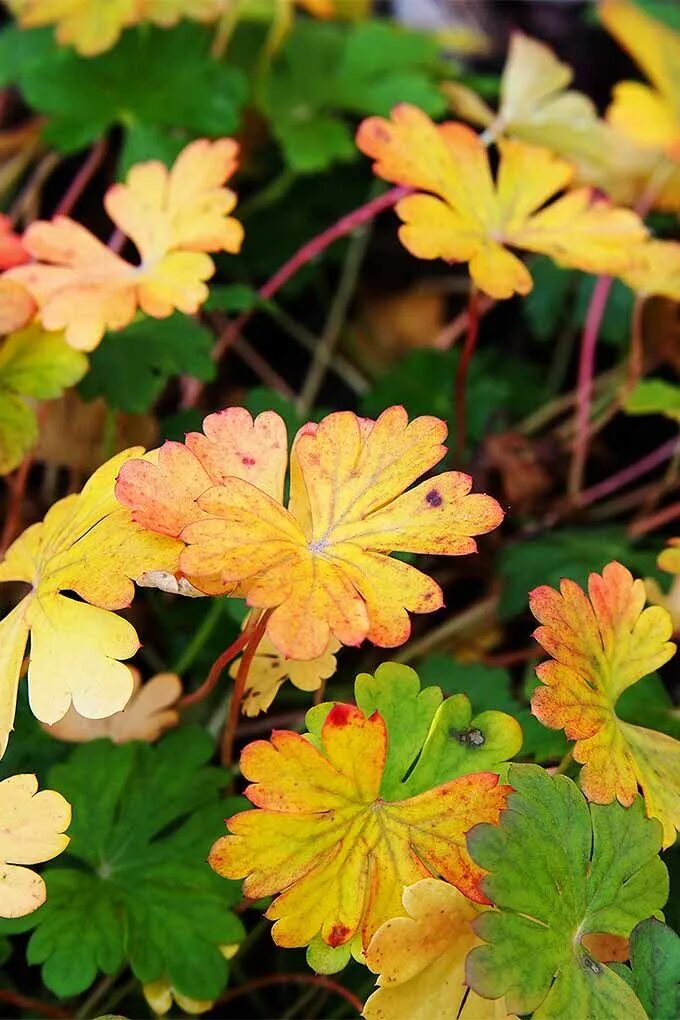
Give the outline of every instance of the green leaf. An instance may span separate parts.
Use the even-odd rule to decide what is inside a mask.
[[[522,700],[513,696],[511,692],[511,677],[508,670],[486,666],[482,663],[457,662],[453,657],[436,653],[419,663],[419,675],[424,683],[438,683],[447,695],[461,693],[468,696],[474,713],[496,710],[513,716],[521,727],[524,738],[521,751],[521,759],[541,762],[560,760],[569,747],[562,731],[550,730],[540,724],[529,709],[529,691]]]
[[[328,169],[333,163],[358,159],[352,128],[345,114],[386,114],[397,102],[413,102],[431,114],[443,113],[445,102],[434,81],[437,64],[437,45],[426,36],[376,21],[355,25],[326,24],[298,21],[272,67],[263,91],[262,106],[271,123],[271,130],[281,145],[288,167],[300,173],[311,173]]]
[[[585,587],[589,572],[600,571],[609,562],[617,560],[625,564],[634,572],[643,576],[657,576],[656,559],[658,551],[634,546],[623,528],[613,527],[558,529],[518,543],[506,545],[501,553],[499,571],[503,584],[500,605],[500,615],[505,618],[526,610],[529,591],[543,583],[558,588],[561,577],[568,577]]]
[[[473,949],[467,959],[466,974],[469,985],[482,996],[496,998],[505,995],[508,1012],[522,1014],[533,1012],[536,1020],[566,1020],[573,1017],[587,1017],[591,1020],[646,1020],[646,1013],[626,982],[610,968],[590,958],[581,941],[587,933],[604,933],[628,937],[636,924],[662,907],[668,894],[668,872],[658,855],[663,830],[656,820],[646,818],[641,797],[628,810],[617,803],[590,806],[574,782],[564,776],[551,776],[536,765],[510,766],[509,780],[514,789],[498,826],[477,825],[468,833],[468,848],[474,860],[489,871],[482,887],[497,909],[483,912],[473,926],[486,945]]]
[[[623,691],[616,705],[616,713],[623,721],[663,732],[680,741],[680,710],[674,704],[660,676],[654,672]]]
[[[630,938],[630,950],[631,968],[615,964],[611,967],[631,985],[645,1009],[649,1018],[660,1020],[680,1017],[680,938],[671,928],[654,918],[649,918],[637,924]]]
[[[638,382],[635,388],[627,397],[624,404],[625,410],[630,414],[640,415],[655,414],[662,414],[676,421],[680,421],[680,386],[660,379],[646,379]]]
[[[125,127],[123,143],[117,166],[117,175],[119,180],[124,180],[132,166],[137,163],[152,160],[159,160],[169,167],[174,163],[182,148],[192,140],[191,134],[185,130],[170,129],[138,122],[132,122]]]
[[[533,289],[523,299],[522,310],[534,338],[543,342],[554,341],[556,332],[561,324],[569,315],[569,297],[575,286],[578,276],[576,272],[556,265],[548,256],[539,256],[531,260],[530,269],[534,284]]]
[[[467,381],[467,429],[469,442],[477,443],[488,433],[528,413],[540,401],[542,382],[537,367],[517,359],[504,358],[498,351],[478,350],[470,364]],[[413,351],[382,377],[361,401],[361,413],[374,418],[387,406],[403,404],[411,417],[424,414],[435,415],[449,421],[449,444],[453,443],[455,432],[453,409],[454,382],[460,355],[458,349],[451,351],[421,350]]]
[[[378,711],[385,721],[388,735],[388,751],[380,795],[387,800],[399,800],[412,796],[457,777],[481,771],[500,771],[507,760],[519,751],[522,741],[521,729],[512,717],[501,712],[489,711],[473,717],[469,699],[463,694],[444,700],[439,687],[427,687],[422,690],[418,674],[408,666],[390,662],[379,665],[374,675],[364,673],[357,676],[355,684],[355,702],[366,716]],[[307,726],[314,739],[319,740],[321,727],[333,704],[325,703],[309,711],[306,717]]]
[[[67,345],[62,332],[45,332],[40,325],[32,325],[9,336],[0,347],[0,473],[6,473],[17,466],[38,439],[38,425],[34,410],[25,398],[48,399],[58,397],[64,389],[76,383],[87,372],[88,358]]]
[[[64,794],[74,808],[70,843],[59,864],[44,870],[48,891],[47,903],[25,921],[24,930],[35,927],[28,946],[28,962],[42,964],[45,984],[59,996],[76,995],[88,988],[100,971],[112,975],[127,961],[136,977],[143,982],[165,978],[184,995],[206,999],[217,998],[227,981],[228,965],[218,947],[238,942],[243,936],[242,924],[228,909],[241,898],[238,884],[225,881],[212,872],[205,860],[212,843],[223,831],[223,819],[242,803],[220,799],[228,774],[207,764],[214,750],[211,738],[201,730],[186,727],[167,736],[157,745],[135,742],[117,746],[101,740],[78,747],[68,761],[52,768],[48,785]]]
[[[329,975],[337,973],[344,969],[350,960],[351,952],[351,942],[335,947],[330,947],[318,934],[309,944],[306,951],[306,961],[309,967],[317,973]]]
[[[211,286],[209,298],[203,306],[206,311],[221,311],[231,313],[238,313],[251,310],[257,305],[260,299],[256,290],[248,285],[239,283],[224,285]]]
[[[49,116],[44,136],[59,150],[70,153],[96,140],[113,124],[128,126],[141,124],[154,128],[185,129],[195,135],[221,136],[233,133],[238,125],[240,110],[247,96],[246,80],[241,72],[210,57],[211,33],[208,28],[187,22],[169,31],[147,25],[125,32],[114,49],[96,58],[84,58],[54,42],[48,47],[43,32],[22,32],[21,52],[11,60],[4,80],[18,84],[27,102],[38,112]]]
[[[90,371],[79,387],[81,395],[88,401],[103,395],[111,408],[131,413],[143,413],[151,408],[171,377],[185,373],[205,381],[214,379],[215,367],[210,354],[213,343],[212,333],[192,319],[178,312],[165,319],[142,318],[119,332],[107,334],[101,344],[91,355]]]

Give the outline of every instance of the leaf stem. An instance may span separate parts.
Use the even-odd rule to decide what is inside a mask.
[[[392,207],[402,198],[411,193],[414,189],[397,185],[345,215],[299,248],[258,291],[260,299],[265,301],[271,298],[304,266],[324,252],[332,243],[355,230],[372,219],[382,211]],[[217,363],[231,346],[256,309],[248,309],[230,322],[220,334],[213,348],[212,356]],[[187,390],[182,403],[185,408],[197,405],[203,392],[203,384],[196,380],[196,385]]]
[[[599,276],[596,281],[588,307],[582,337],[578,371],[577,400],[574,444],[568,482],[568,493],[573,499],[577,499],[582,488],[588,449],[595,355],[599,333],[613,281],[612,276]]]
[[[228,664],[247,644],[251,633],[248,625],[235,640],[215,660],[204,682],[199,688],[180,699],[177,706],[181,710],[186,709],[203,700],[214,690],[224,669]]]
[[[238,724],[243,696],[250,668],[258,646],[264,635],[272,610],[267,610],[263,612],[254,612],[243,633],[246,637],[246,642],[243,654],[240,661],[231,696],[228,718],[223,732],[221,754],[222,764],[227,767],[232,764],[234,744]]]
[[[60,1020],[60,1018],[67,1018],[71,1015],[69,1011],[56,1005],[53,1005],[10,989],[0,989],[0,1002],[6,1002],[20,1009],[32,1012],[48,1018],[55,1018],[55,1020]]]
[[[469,366],[476,347],[479,331],[480,313],[479,308],[478,291],[471,280],[468,301],[467,331],[459,363],[457,368],[455,384],[456,449],[458,457],[462,458],[466,443],[467,424],[466,415],[466,385]]]
[[[359,998],[346,988],[328,976],[302,973],[292,973],[290,974],[270,974],[253,980],[234,989],[229,989],[218,1001],[221,1005],[260,989],[279,984],[297,984],[314,985],[332,992],[342,997],[361,1016],[363,1005]]]
[[[107,150],[107,140],[105,136],[97,141],[75,175],[70,185],[53,212],[53,217],[68,216],[77,204],[105,158]]]
[[[629,536],[638,537],[657,529],[674,520],[680,517],[680,500],[675,502],[662,508],[654,513],[635,521],[628,529]]]
[[[577,500],[577,506],[584,507],[590,505],[618,490],[642,475],[647,473],[673,457],[680,449],[680,436],[677,435],[637,461],[616,473],[603,481],[580,493]]]

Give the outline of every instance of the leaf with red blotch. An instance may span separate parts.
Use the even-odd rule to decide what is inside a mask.
[[[474,537],[498,527],[504,512],[491,496],[471,492],[472,479],[452,470],[412,485],[445,456],[446,423],[425,415],[410,422],[403,406],[386,409],[375,422],[348,412],[338,412],[303,427],[296,438],[290,460],[290,502],[287,510],[282,504],[283,473],[286,465],[285,429],[282,420],[269,411],[268,430],[253,431],[254,452],[250,452],[251,432],[233,434],[226,416],[224,434],[211,436],[213,416],[206,420],[207,438],[193,433],[185,446],[165,444],[156,467],[133,462],[122,469],[117,489],[118,498],[133,511],[135,520],[150,529],[180,537],[186,544],[179,566],[195,587],[211,594],[239,591],[254,608],[272,609],[266,632],[280,653],[295,660],[311,660],[324,653],[331,635],[344,645],[359,645],[365,638],[382,647],[395,647],[408,639],[411,627],[408,612],[431,612],[442,606],[442,590],[429,576],[389,554],[396,551],[430,555],[462,555],[477,551]]]
[[[272,933],[275,942],[284,947],[305,946],[318,935],[330,946],[340,946],[360,936],[364,948],[385,919],[403,914],[402,887],[437,873],[477,902],[486,902],[479,885],[484,873],[472,863],[465,846],[465,833],[479,821],[497,822],[509,788],[500,784],[495,772],[465,774],[401,801],[380,795],[388,751],[388,732],[385,720],[377,711],[368,716],[352,705],[335,704],[327,715],[318,737],[274,730],[271,740],[248,744],[241,757],[241,771],[251,782],[245,794],[259,810],[241,813],[228,820],[230,834],[216,841],[209,860],[216,872],[231,879],[244,878],[244,894],[253,899],[278,894],[265,915],[275,921]]]
[[[559,592],[545,585],[536,589],[530,595],[531,610],[541,625],[533,635],[552,657],[536,668],[541,685],[532,697],[532,711],[543,724],[555,729],[564,728],[567,738],[577,741],[573,749],[574,759],[583,765],[579,784],[590,801],[603,805],[616,800],[627,807],[634,801],[639,786],[643,793],[648,816],[660,819],[664,830],[664,845],[671,845],[680,826],[680,742],[665,734],[623,722],[615,713],[617,700],[626,689],[667,662],[676,650],[670,639],[673,630],[670,614],[660,606],[645,607],[645,585],[616,561],[605,566],[602,575],[591,573],[588,584],[588,596],[574,581],[562,580]]]
[[[205,281],[213,275],[215,265],[207,252],[238,252],[244,235],[240,223],[229,215],[236,204],[236,194],[222,185],[236,170],[238,146],[232,139],[196,140],[183,150],[170,170],[156,160],[132,166],[125,184],[112,185],[105,197],[105,207],[115,225],[133,241],[142,261],[135,267],[103,244],[84,227],[67,217],[32,223],[22,241],[35,262],[9,271],[6,277],[24,284],[35,300],[46,330],[64,330],[68,342],[75,348],[88,351],[97,347],[107,330],[119,330],[130,324],[139,308],[153,318],[166,318],[176,309],[187,314],[196,313],[209,294]]]

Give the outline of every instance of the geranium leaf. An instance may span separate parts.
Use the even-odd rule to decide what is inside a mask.
[[[649,1018],[669,1018],[680,1015],[680,937],[671,928],[654,918],[647,918],[635,927],[630,938],[630,968],[621,964],[614,964],[613,969],[631,985],[645,1009]]]
[[[169,318],[159,320],[145,318],[133,323],[119,332],[107,335],[91,356],[90,369],[78,388],[81,394],[87,401],[104,395],[109,407],[131,413],[142,413],[150,409],[170,378],[184,373],[204,381],[214,379],[215,367],[210,355],[214,339],[211,332],[186,316],[176,313]]]
[[[3,43],[10,55],[6,64],[5,81],[18,82],[24,97],[36,111],[49,117],[46,134],[52,144],[66,153],[77,150],[94,141],[115,124],[139,123],[156,128],[186,129],[192,135],[223,136],[236,131],[240,109],[247,97],[247,83],[241,71],[210,58],[211,31],[201,26],[184,23],[171,32],[148,26],[126,32],[116,47],[96,60],[84,58],[55,44],[45,30],[3,31]],[[137,70],[130,76],[130,66]]]
[[[71,821],[71,807],[60,793],[53,790],[38,791],[38,782],[34,774],[13,775],[0,783],[0,816],[2,820],[2,838],[0,848],[0,918],[19,918],[31,914],[44,902],[46,896],[45,883],[40,876],[25,866],[50,860],[63,852],[70,840],[64,833]]]
[[[164,319],[176,309],[190,315],[209,297],[205,281],[213,275],[215,267],[207,252],[238,252],[244,236],[241,224],[229,215],[236,205],[236,195],[224,186],[237,167],[238,145],[225,137],[213,143],[201,138],[184,148],[170,170],[156,160],[133,166],[125,183],[111,186],[104,197],[105,209],[117,227],[135,243],[141,264],[132,266],[82,226],[66,216],[32,223],[24,235],[24,245],[36,261],[8,271],[7,278],[25,286],[37,303],[43,325],[50,330],[64,330],[67,342],[76,349],[91,351],[99,345],[107,329],[120,330],[131,323],[138,309],[155,318]]]
[[[42,522],[31,527],[12,544],[0,566],[0,582],[21,581],[31,586],[30,592],[0,623],[0,677],[4,694],[0,703],[0,749],[3,753],[12,727],[21,666],[29,634],[31,639],[28,674],[31,706],[38,719],[49,724],[63,717],[72,702],[83,716],[103,717],[124,708],[132,691],[132,674],[120,660],[130,658],[140,646],[133,625],[109,611],[129,606],[134,594],[133,580],[152,567],[172,572],[176,569],[179,544],[170,538],[148,533],[132,522],[131,515],[116,502],[112,488],[122,464],[142,451],[134,448],[111,459],[94,473],[80,494],[68,496],[53,505]],[[76,593],[79,601],[63,592]]]
[[[389,736],[388,754],[380,793],[389,799],[411,797],[456,777],[476,772],[497,771],[501,764],[519,752],[522,742],[521,728],[513,717],[502,712],[486,711],[474,717],[468,698],[462,693],[443,700],[439,687],[427,687],[421,691],[418,675],[409,667],[394,663],[384,663],[377,668],[375,675],[361,674],[356,678],[355,691],[356,703],[366,716],[377,710],[385,720]]]
[[[218,947],[240,941],[244,932],[240,921],[228,910],[240,896],[238,885],[218,880],[204,861],[208,849],[219,830],[224,812],[235,809],[239,801],[219,799],[228,774],[207,764],[214,750],[211,738],[189,727],[168,736],[156,746],[135,742],[117,746],[103,740],[80,746],[68,761],[53,768],[49,780],[71,798],[74,809],[72,842],[63,866],[45,872],[49,900],[23,927],[36,927],[28,946],[28,961],[43,964],[43,980],[59,996],[72,996],[85,990],[101,971],[111,975],[127,961],[136,977],[143,982],[168,978],[181,993],[198,998],[217,998],[226,983],[229,966]]]
[[[447,883],[431,878],[425,878],[403,890],[403,907],[406,915],[388,920],[375,933],[366,952],[366,962],[370,970],[378,974],[378,988],[367,1000],[362,1014],[368,1020],[429,1020],[434,1016],[442,1020],[500,1020],[508,1015],[504,1003],[483,999],[468,989],[465,974],[465,962],[468,952],[480,942],[471,923],[478,915],[480,908]]]
[[[482,913],[473,927],[487,945],[471,950],[465,970],[472,989],[492,999],[505,995],[508,1009],[519,1014],[530,1013],[541,1020],[558,1020],[575,1015],[604,1020],[617,1016],[645,1020],[646,1012],[628,985],[607,966],[593,959],[583,945],[583,937],[593,932],[627,937],[638,922],[661,908],[668,894],[668,872],[658,856],[662,829],[657,821],[645,818],[641,798],[627,809],[618,804],[590,806],[573,782],[565,776],[552,777],[537,766],[511,766],[509,780],[515,791],[510,796],[499,826],[479,825],[468,834],[468,844],[473,860],[489,871],[482,884],[497,909]]]
[[[272,932],[275,943],[287,947],[306,945],[319,935],[333,948],[359,937],[365,947],[383,920],[401,913],[401,886],[437,872],[477,900],[481,873],[472,866],[462,845],[465,833],[482,815],[495,822],[504,803],[506,788],[498,784],[498,777],[490,772],[464,776],[408,799],[388,800],[380,794],[389,743],[386,723],[377,711],[368,717],[353,705],[335,704],[325,716],[317,746],[299,733],[275,731],[270,742],[260,741],[246,747],[241,758],[242,773],[252,782],[245,793],[259,810],[242,813],[229,820],[230,835],[218,840],[211,853],[212,867],[227,878],[244,878],[244,893],[252,899],[279,893],[266,914],[276,922]]]
[[[547,254],[561,265],[596,273],[615,273],[631,262],[630,248],[646,239],[646,231],[639,218],[628,210],[610,207],[606,202],[592,202],[590,189],[572,190],[546,207],[545,202],[567,187],[573,175],[573,167],[550,152],[515,139],[499,141],[500,163],[496,182],[492,177],[487,150],[475,132],[460,123],[435,124],[417,107],[402,103],[394,108],[390,121],[375,117],[364,120],[356,136],[359,149],[374,159],[374,172],[390,182],[416,189],[417,193],[403,198],[395,208],[403,223],[398,235],[406,248],[419,258],[468,263],[474,284],[495,299],[505,299],[516,293],[527,294],[532,288],[532,278],[523,263],[508,250],[512,247]]]
[[[470,493],[472,479],[453,470],[409,487],[445,456],[446,426],[436,418],[424,416],[410,422],[403,407],[392,407],[373,423],[350,412],[335,413],[302,427],[294,443],[290,461],[290,498],[288,510],[281,504],[287,448],[283,420],[272,411],[258,417],[262,425],[257,451],[247,450],[234,424],[248,413],[236,407],[205,419],[207,431],[218,416],[224,424],[223,435],[215,435],[211,441],[192,433],[185,446],[167,443],[158,455],[158,465],[134,463],[122,470],[116,493],[141,524],[180,537],[186,544],[180,567],[198,590],[213,594],[232,592],[238,583],[250,606],[272,609],[266,632],[280,653],[295,660],[313,659],[324,653],[331,635],[343,644],[358,645],[366,638],[385,648],[405,642],[410,632],[409,612],[429,612],[441,606],[442,592],[433,580],[405,562],[389,557],[392,552],[462,555],[476,551],[473,535],[485,534],[501,523],[502,509],[490,496]],[[218,471],[221,449],[235,462],[228,477]],[[275,490],[262,481],[269,470],[276,478]],[[212,447],[214,464],[205,461],[204,452]]]
[[[588,583],[588,595],[572,581],[562,580],[559,592],[546,586],[534,590],[529,597],[532,611],[541,624],[534,636],[553,657],[536,668],[541,685],[532,696],[532,710],[541,722],[553,728],[564,728],[567,737],[576,741],[573,751],[575,760],[584,764],[579,779],[587,798],[601,804],[616,800],[629,806],[641,787],[649,815],[662,820],[665,846],[674,841],[676,828],[680,825],[680,743],[667,735],[623,722],[616,714],[616,704],[622,692],[667,662],[675,652],[670,614],[660,606],[645,607],[645,587],[620,564],[615,561],[605,567],[601,575],[592,573]]]

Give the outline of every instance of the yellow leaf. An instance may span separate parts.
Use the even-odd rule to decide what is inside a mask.
[[[269,412],[271,422],[278,418],[280,428],[263,431],[258,453],[236,458],[234,474],[205,491],[196,480],[204,469],[199,438],[189,437],[186,448],[166,444],[158,459],[158,469],[135,462],[123,468],[116,494],[133,512],[136,521],[158,531],[179,535],[187,545],[180,560],[181,570],[196,588],[213,594],[239,591],[253,608],[274,609],[267,623],[267,635],[281,654],[295,660],[312,660],[324,654],[331,636],[344,645],[358,645],[366,638],[384,648],[402,644],[410,634],[409,612],[430,612],[442,606],[442,591],[430,577],[388,554],[397,551],[427,554],[461,555],[477,551],[473,537],[496,528],[504,514],[492,497],[470,493],[471,478],[453,470],[409,488],[423,474],[444,458],[446,427],[438,418],[420,417],[409,423],[404,407],[392,407],[373,422],[349,412],[335,413],[300,430],[291,455],[291,492],[289,509],[258,484],[259,464],[268,464],[266,448],[270,444],[278,493],[282,480],[279,467],[285,466],[285,429],[279,417]],[[217,439],[216,449],[229,453],[229,439]],[[182,494],[192,493],[191,505],[184,508]],[[186,508],[193,516],[180,531]]]
[[[674,842],[676,828],[680,827],[680,742],[667,735],[623,722],[615,713],[616,704],[623,691],[667,662],[675,652],[675,645],[668,640],[673,632],[670,614],[659,606],[645,607],[645,582],[633,579],[629,571],[616,561],[606,566],[602,575],[591,573],[588,585],[589,598],[575,582],[562,580],[559,593],[546,585],[531,593],[529,605],[541,625],[533,635],[553,658],[537,667],[537,675],[542,684],[533,694],[532,711],[542,723],[554,729],[564,728],[567,738],[576,741],[573,750],[574,759],[583,764],[579,780],[588,800],[603,804],[616,800],[629,807],[641,787],[648,815],[660,819],[664,829],[664,846]]]
[[[158,674],[142,685],[141,676],[138,670],[130,668],[133,680],[133,691],[129,701],[124,709],[104,719],[83,718],[72,705],[62,719],[51,725],[43,724],[43,728],[55,738],[67,742],[87,742],[105,737],[115,743],[125,743],[132,740],[155,741],[167,730],[177,725],[180,716],[175,706],[182,693],[182,685],[178,676],[171,673]]]
[[[132,321],[138,309],[155,318],[167,318],[175,309],[193,315],[209,295],[205,282],[214,274],[214,263],[206,252],[238,252],[243,238],[242,226],[229,214],[237,203],[234,193],[222,185],[236,170],[238,146],[231,138],[211,142],[201,138],[183,149],[171,170],[155,160],[132,167],[126,184],[112,185],[105,198],[105,206],[114,223],[135,243],[141,259],[139,266],[132,265],[106,247],[86,229],[67,217],[32,223],[22,241],[36,262],[9,270],[5,278],[21,283],[36,301],[43,324],[47,330],[64,330],[68,343],[80,350],[96,349],[107,330],[120,330]]]
[[[604,0],[597,9],[606,28],[631,55],[653,84],[654,88],[638,82],[623,82],[614,87],[612,104],[607,112],[607,118],[613,126],[628,135],[638,144],[666,151],[675,158],[680,158],[680,35],[668,26],[656,20],[628,0]]]
[[[680,301],[680,243],[672,241],[651,240],[639,246],[634,252],[632,264],[620,275],[624,282],[641,296],[664,296],[676,301]]]
[[[357,137],[358,148],[375,159],[374,171],[386,180],[427,192],[406,196],[395,208],[404,224],[398,232],[403,244],[415,256],[428,259],[441,258],[451,262],[468,261],[472,280],[494,299],[529,293],[533,282],[524,264],[508,250],[508,246],[546,254],[562,265],[594,273],[618,273],[630,263],[630,247],[645,240],[647,230],[633,212],[613,207],[584,188],[569,192],[546,207],[546,203],[570,183],[574,168],[548,151],[517,140],[499,142],[501,157],[496,183],[492,178],[488,155],[481,139],[465,125],[453,123],[436,125],[418,108],[404,104],[394,108],[390,122],[374,116],[362,122]]]
[[[55,24],[57,41],[64,45],[72,45],[82,56],[94,56],[104,52],[114,45],[124,28],[134,23],[138,18],[139,0],[51,0],[7,0],[8,7],[23,27],[29,28]]]
[[[100,719],[123,709],[132,694],[132,674],[120,660],[130,658],[140,645],[133,625],[109,611],[129,606],[134,594],[133,580],[151,566],[171,571],[176,569],[180,544],[170,538],[149,533],[132,522],[131,514],[119,506],[112,491],[120,466],[143,451],[133,448],[111,459],[94,473],[80,494],[66,497],[53,505],[42,523],[31,526],[13,543],[0,566],[0,581],[25,581],[32,589],[0,624],[0,681],[4,693],[0,705],[0,751],[4,752],[12,726],[22,658],[29,633],[30,645],[28,676],[30,706],[39,720],[52,724],[63,717],[72,703],[82,716]],[[63,592],[75,592],[82,601],[77,601]]]
[[[376,931],[365,953],[367,967],[378,975],[378,988],[365,1003],[363,1015],[367,1020],[499,1020],[508,1016],[503,999],[484,999],[469,990],[465,980],[465,962],[468,952],[482,941],[476,936],[471,924],[480,908],[448,883],[432,878],[425,878],[403,890],[402,901],[406,916],[389,919]]]
[[[465,775],[403,801],[389,801],[379,798],[387,752],[387,729],[378,711],[367,717],[353,705],[335,704],[322,725],[318,747],[303,734],[274,730],[271,742],[259,741],[246,746],[241,758],[241,771],[251,782],[245,794],[260,810],[240,813],[227,822],[231,834],[216,841],[209,859],[214,870],[227,878],[244,878],[244,894],[253,899],[278,894],[265,915],[276,922],[271,933],[277,945],[289,947],[306,945],[318,935],[331,947],[349,943],[359,931],[365,948],[382,922],[401,913],[401,888],[431,874],[440,874],[478,902],[485,901],[479,885],[483,872],[471,863],[465,844],[465,832],[482,820],[497,822],[508,788],[498,785],[498,776],[488,772]]]
[[[13,776],[0,782],[0,817],[2,821],[0,832],[0,917],[15,918],[31,913],[45,901],[46,895],[45,883],[39,875],[24,866],[47,861],[61,853],[69,843],[69,837],[63,834],[72,819],[70,806],[60,793],[49,790],[38,792],[38,783],[35,775],[23,774]]]
[[[180,993],[165,979],[144,983],[142,989],[146,1001],[157,1016],[163,1016],[171,1010],[174,1001],[184,1012],[190,1015],[199,1015],[208,1011],[214,1006],[214,1000],[200,1000],[191,998]]]
[[[324,652],[315,659],[304,661],[287,658],[280,654],[266,634],[258,645],[249,670],[242,705],[242,713],[247,716],[255,716],[269,708],[283,683],[288,679],[300,690],[310,692],[318,690],[324,681],[335,674],[337,667],[335,654],[341,646],[339,642],[331,637]],[[241,660],[237,658],[230,667],[230,675],[236,678]],[[246,617],[244,627],[250,618]]]
[[[658,558],[658,566],[664,570],[673,573],[680,574],[680,538],[673,538],[669,540],[667,548],[662,551]]]

